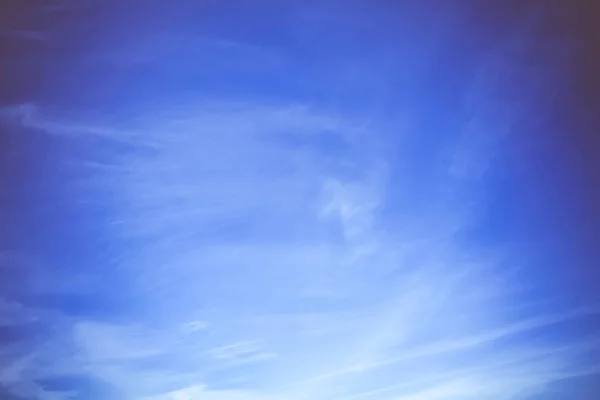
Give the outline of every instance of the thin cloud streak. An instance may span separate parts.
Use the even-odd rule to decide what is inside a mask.
[[[546,384],[574,372],[561,358],[579,349],[541,350],[526,345],[521,352],[508,346],[512,359],[493,363],[497,353],[489,347],[508,338],[599,313],[595,306],[560,313],[537,316],[511,322],[499,318],[500,328],[485,330],[495,319],[484,315],[493,304],[481,294],[463,297],[493,279],[496,259],[461,259],[462,248],[454,241],[452,226],[431,225],[429,234],[416,240],[413,226],[382,229],[379,211],[385,200],[385,160],[377,160],[376,147],[351,154],[361,173],[352,177],[317,161],[324,156],[291,145],[278,132],[292,132],[309,140],[332,128],[348,147],[362,134],[349,122],[311,113],[304,107],[208,106],[188,107],[193,117],[159,116],[131,130],[54,122],[28,107],[22,123],[74,141],[95,137],[129,145],[135,150],[111,163],[89,164],[99,187],[116,194],[119,224],[112,227],[122,237],[138,238],[145,244],[120,265],[135,272],[134,288],[146,304],[156,306],[156,324],[166,324],[164,328],[152,328],[148,322],[134,326],[78,320],[74,329],[81,365],[92,374],[112,384],[135,399],[278,399],[351,398],[342,394],[369,388],[378,373],[388,374],[391,367],[413,364],[423,383],[391,388],[389,392],[404,392],[396,399],[471,398],[493,396],[511,386],[511,393],[497,399],[517,398],[520,392],[541,390]],[[226,236],[216,241],[208,233],[222,227],[221,220],[242,218],[266,210],[250,226],[259,227],[272,220],[271,228],[240,241]],[[319,317],[300,331],[287,329],[282,320],[302,317],[294,305],[312,298],[319,304],[336,305],[332,310],[320,308]],[[255,387],[241,390],[211,388],[219,371],[238,373],[240,368],[253,370]],[[464,314],[466,325],[449,329],[444,315]],[[436,373],[437,369],[458,356],[457,374]],[[490,365],[469,367],[469,353],[475,351]],[[173,320],[203,321],[195,330],[184,324],[174,331]],[[510,283],[499,275],[498,297],[510,292]],[[277,230],[283,222],[291,236],[277,238]],[[215,309],[210,315],[196,312],[202,303]],[[365,397],[386,393],[382,390],[363,391]],[[526,374],[508,371],[507,366],[530,371]],[[403,279],[382,285],[393,274]],[[173,318],[164,314],[170,310],[178,310]]]
[[[95,285],[74,285],[102,274],[117,277],[105,293],[128,292],[127,317],[48,314],[47,318],[61,328],[52,334],[66,338],[59,355],[50,351],[54,341],[12,349],[9,366],[0,369],[0,383],[16,393],[58,399],[77,398],[77,393],[49,393],[37,381],[83,371],[132,400],[342,400],[361,399],[408,400],[469,399],[516,400],[551,392],[551,385],[560,380],[598,372],[595,366],[582,367],[582,354],[599,350],[597,341],[558,335],[554,327],[597,316],[600,306],[594,305],[553,313],[549,307],[517,312],[526,290],[537,285],[534,272],[522,283],[522,265],[512,262],[522,256],[509,245],[489,243],[471,230],[479,226],[491,200],[496,170],[508,168],[502,156],[521,120],[508,112],[500,125],[497,109],[527,109],[488,90],[504,84],[510,60],[503,48],[472,69],[476,78],[459,82],[467,93],[466,117],[447,116],[422,100],[423,95],[411,92],[388,116],[368,108],[381,99],[365,99],[344,80],[311,79],[314,85],[348,93],[337,109],[290,96],[202,96],[197,102],[175,97],[144,108],[118,104],[119,112],[85,117],[80,111],[58,115],[34,102],[1,109],[0,117],[34,137],[39,134],[50,136],[66,160],[64,168],[77,178],[59,183],[83,213],[82,229],[102,231],[103,239],[93,252],[114,254],[78,267],[83,276],[55,290],[60,296],[67,286],[78,286],[83,295],[93,291]],[[146,38],[87,52],[84,58],[117,69],[159,62],[158,68],[185,75],[201,66],[179,55],[201,55],[215,64],[245,60],[273,72],[290,61],[284,52],[272,53],[278,48],[187,34],[157,34],[158,44]],[[5,326],[23,326],[36,309],[0,299]],[[350,59],[323,69],[348,71]],[[341,112],[345,105],[362,112]],[[511,51],[522,45],[511,40]],[[462,116],[464,109],[448,107]]]

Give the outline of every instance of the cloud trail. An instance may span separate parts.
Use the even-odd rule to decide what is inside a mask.
[[[447,54],[445,32],[461,20],[458,11],[433,11],[432,23],[447,17],[446,25],[419,36],[419,44],[396,54],[379,41],[372,57],[351,55],[355,41],[330,35],[311,52],[300,45],[322,30],[342,31],[347,24],[371,31],[376,24],[359,11],[341,16],[326,8],[281,12],[299,32],[287,47],[273,37],[238,38],[247,31],[233,23],[211,35],[194,26],[151,35],[126,34],[121,42],[87,49],[74,64],[98,63],[112,71],[141,71],[146,67],[175,85],[199,85],[190,94],[157,96],[150,104],[139,93],[119,100],[114,112],[53,107],[34,101],[1,109],[2,124],[15,127],[30,140],[43,137],[61,157],[47,172],[49,185],[61,188],[44,204],[58,232],[72,232],[67,247],[78,255],[39,265],[23,287],[0,297],[0,334],[43,326],[45,332],[1,346],[0,385],[16,396],[56,400],[85,398],[88,392],[65,390],[61,382],[85,378],[108,387],[105,397],[138,400],[411,400],[466,399],[516,400],[552,393],[555,382],[598,373],[597,365],[585,358],[600,351],[598,341],[576,333],[575,324],[598,317],[599,306],[546,302],[543,272],[522,251],[524,234],[513,240],[503,218],[522,164],[517,150],[529,116],[535,114],[536,87],[515,102],[505,82],[518,83],[528,40],[511,38],[491,51],[481,51],[463,66],[437,67],[438,54]],[[240,92],[209,89],[217,69],[223,89],[240,84]],[[323,55],[346,47],[350,56],[334,61]],[[296,27],[299,23],[326,21],[333,26]],[[315,59],[313,68],[304,68],[303,59]],[[264,79],[271,83],[263,88],[252,80]],[[393,17],[376,14],[381,22]]]

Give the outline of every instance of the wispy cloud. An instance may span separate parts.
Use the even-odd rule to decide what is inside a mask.
[[[2,109],[1,118],[53,137],[79,180],[62,182],[72,204],[93,204],[81,225],[97,227],[105,235],[99,251],[118,255],[87,264],[80,279],[38,281],[36,291],[94,291],[94,278],[112,269],[131,300],[129,314],[109,317],[49,315],[54,330],[49,341],[6,350],[0,381],[15,393],[44,398],[77,398],[73,393],[50,393],[37,381],[82,371],[111,385],[127,398],[150,400],[348,400],[523,399],[546,391],[555,381],[597,372],[594,366],[583,368],[577,362],[586,351],[597,351],[599,343],[552,329],[599,314],[595,305],[558,312],[547,307],[525,312],[519,302],[538,300],[527,297],[510,247],[484,245],[464,234],[484,209],[487,172],[491,172],[504,135],[490,134],[488,108],[475,100],[470,118],[439,141],[426,144],[422,137],[435,138],[419,123],[401,125],[386,118],[343,113],[296,99],[235,97],[194,101],[170,99],[148,108],[127,109],[127,118],[82,116],[80,112],[58,114],[32,103]],[[164,34],[150,40],[97,55],[95,59],[116,66],[168,61],[168,55],[209,50],[230,66],[231,60],[251,59],[259,63],[281,63],[283,58],[255,45],[203,38],[200,44],[188,35]],[[38,316],[37,310],[19,302],[0,301],[0,326],[22,326]],[[484,83],[476,81],[472,91],[478,101]]]
[[[134,324],[77,320],[74,330],[79,365],[134,398],[161,399],[257,399],[374,398],[405,399],[480,398],[516,399],[541,390],[549,383],[570,372],[568,358],[582,350],[542,350],[521,337],[559,323],[597,313],[596,307],[517,319],[497,313],[512,288],[510,280],[497,271],[498,257],[463,256],[469,249],[454,239],[454,226],[429,222],[390,227],[381,221],[388,192],[386,162],[373,147],[359,146],[365,135],[385,136],[349,120],[326,116],[306,107],[224,103],[187,105],[184,112],[157,114],[130,128],[58,121],[30,107],[15,111],[25,125],[67,138],[66,142],[95,138],[131,148],[125,155],[84,165],[98,189],[110,192],[115,204],[114,219],[108,226],[120,240],[136,239],[140,244],[119,266],[135,277],[131,289],[145,307],[154,311]],[[323,135],[337,135],[336,149],[322,150]],[[389,378],[400,373],[406,375],[407,384],[388,386]]]

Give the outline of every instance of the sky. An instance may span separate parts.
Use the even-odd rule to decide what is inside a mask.
[[[600,78],[599,32],[593,2],[540,1],[232,0],[180,1],[8,0],[0,16],[0,399],[15,400],[528,400],[594,399],[600,388],[600,303],[597,259],[600,247],[600,142],[597,137]]]

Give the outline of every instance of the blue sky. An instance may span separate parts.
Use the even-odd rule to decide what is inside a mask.
[[[2,125],[9,128],[14,157],[6,160],[14,175],[3,217],[14,232],[1,254],[6,285],[0,283],[0,388],[16,399],[267,400],[421,400],[456,399],[524,400],[561,398],[573,382],[587,388],[600,370],[596,324],[600,307],[578,284],[583,275],[569,272],[573,260],[567,205],[558,182],[547,183],[536,169],[538,160],[560,153],[552,111],[562,91],[561,74],[566,74],[568,46],[535,35],[544,15],[544,8],[513,9],[500,17],[466,2],[446,3],[232,2],[168,5],[158,2],[97,6],[93,2],[22,11],[57,18],[58,23],[36,27],[15,25],[2,34],[25,46],[46,46],[13,63],[38,62],[45,74],[36,92],[2,107]]]

